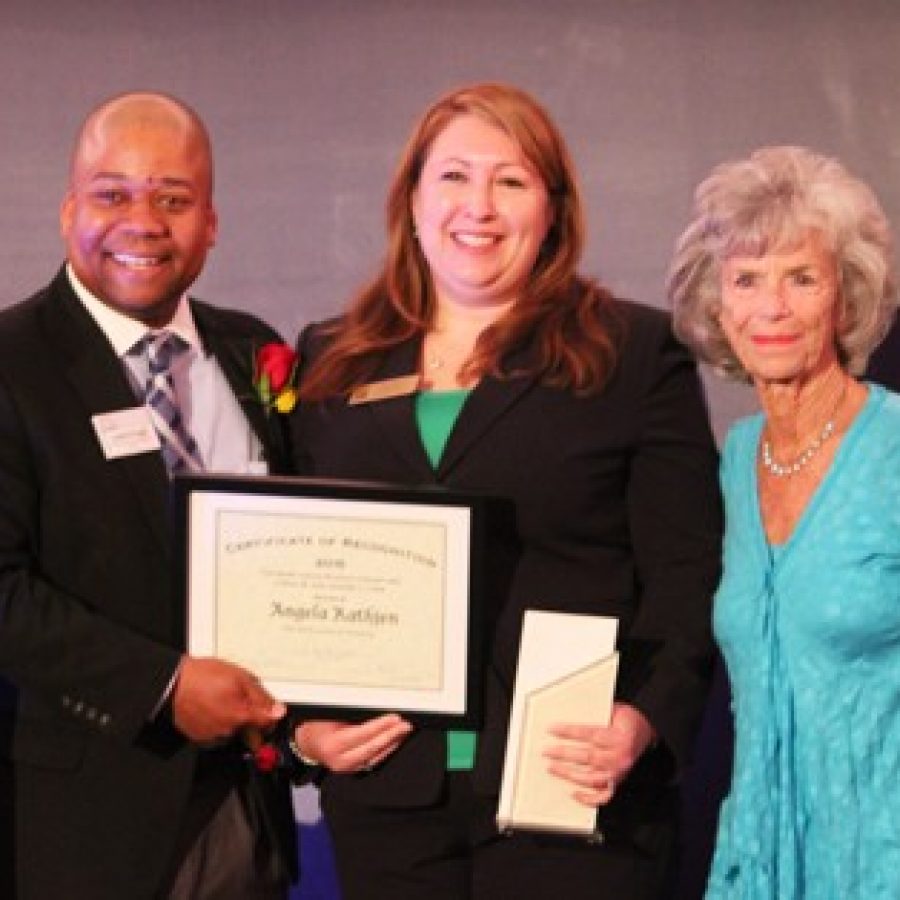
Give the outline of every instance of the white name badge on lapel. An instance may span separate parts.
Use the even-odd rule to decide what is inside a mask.
[[[149,411],[145,406],[141,406],[92,416],[91,420],[106,460],[110,460],[160,450],[159,436],[153,426]]]

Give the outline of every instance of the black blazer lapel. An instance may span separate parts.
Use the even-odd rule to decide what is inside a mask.
[[[139,405],[120,362],[103,334],[72,290],[65,273],[62,269],[50,287],[42,321],[43,330],[63,373],[81,399],[86,417],[133,407]],[[138,503],[165,553],[170,549],[166,519],[166,499],[169,483],[164,463],[159,453],[146,452],[110,462],[110,466],[122,474],[128,486],[138,498]]]
[[[369,404],[384,441],[400,454],[418,479],[424,483],[444,480],[449,473],[482,438],[487,436],[493,423],[524,396],[536,379],[526,376],[515,376],[507,379],[483,378],[468,397],[452,430],[436,472],[432,468],[420,438],[415,419],[415,393]],[[389,351],[372,380],[392,378],[417,372],[421,348],[421,339],[413,339]],[[511,354],[508,360],[508,369],[513,371],[528,359],[529,353],[524,349]]]
[[[415,392],[402,396],[363,404],[378,425],[382,440],[396,452],[410,468],[413,479],[424,483],[433,483],[435,475],[417,430],[415,412]],[[373,382],[417,373],[421,344],[421,339],[412,339],[388,351],[373,377]]]
[[[483,438],[488,437],[492,425],[526,394],[535,385],[535,377],[515,375],[509,378],[499,379],[488,376],[483,378],[473,390],[464,405],[446,444],[437,472],[438,478],[442,481]],[[518,351],[508,358],[507,370],[514,372],[518,366],[526,360],[528,355],[526,351]]]
[[[281,414],[272,411],[268,414],[255,394],[252,383],[255,354],[262,345],[278,338],[273,334],[240,334],[224,327],[223,322],[212,307],[192,301],[192,312],[204,347],[215,357],[223,372],[250,425],[262,444],[270,472],[274,474],[284,474],[289,471],[288,454],[284,425]]]

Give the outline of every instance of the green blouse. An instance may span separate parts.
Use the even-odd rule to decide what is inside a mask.
[[[416,396],[416,422],[422,442],[433,467],[437,467],[452,429],[470,392],[464,389],[422,392]],[[448,731],[447,736],[447,770],[469,770],[473,768],[476,744],[476,733],[464,731]]]

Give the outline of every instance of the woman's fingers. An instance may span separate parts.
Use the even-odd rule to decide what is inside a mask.
[[[395,714],[388,714],[358,723],[350,723],[331,721],[311,721],[302,723],[295,731],[295,740],[303,755],[316,760],[334,772],[349,773],[364,771],[379,764],[397,748],[413,729],[410,723]]]

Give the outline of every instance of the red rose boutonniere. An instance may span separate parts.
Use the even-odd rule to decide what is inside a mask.
[[[260,772],[264,774],[270,773],[281,767],[283,763],[283,755],[276,742],[266,739],[258,729],[250,728],[244,730],[242,735],[246,750],[243,757],[249,762]]]
[[[273,410],[282,413],[289,413],[295,406],[297,399],[297,392],[295,382],[299,360],[295,351],[285,343],[271,342],[262,346],[256,353],[253,372],[253,387],[267,414]]]
[[[282,762],[281,752],[272,744],[268,743],[263,743],[253,753],[253,761],[257,769],[264,774],[270,773],[280,766]]]

